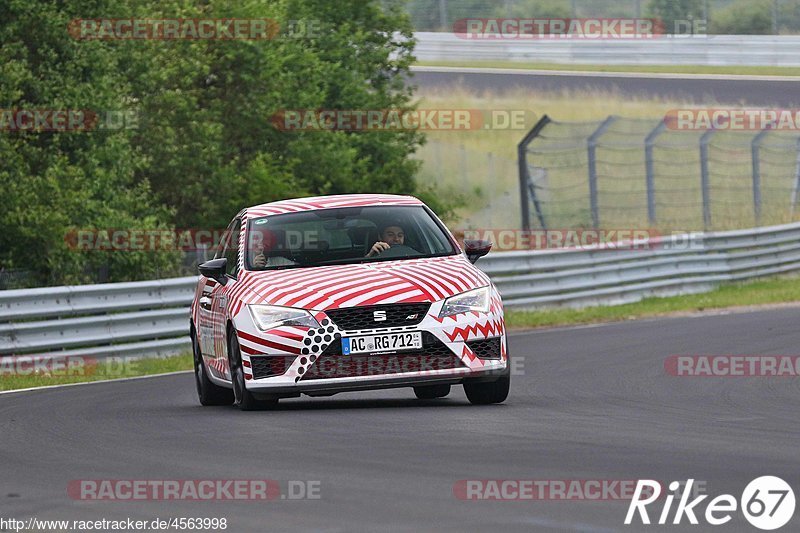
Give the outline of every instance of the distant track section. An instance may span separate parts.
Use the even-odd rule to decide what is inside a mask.
[[[773,76],[703,75],[689,74],[617,73],[527,70],[523,69],[416,66],[411,68],[414,75],[411,81],[422,90],[458,87],[475,92],[491,91],[499,93],[514,91],[558,92],[567,91],[583,92],[596,91],[617,93],[624,96],[671,99],[699,104],[715,103],[789,107],[800,105],[800,78]]]

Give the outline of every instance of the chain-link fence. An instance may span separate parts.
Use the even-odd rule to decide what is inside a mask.
[[[691,0],[679,3],[655,2],[648,0],[408,0],[406,5],[416,31],[452,31],[453,24],[460,19],[505,17],[540,18],[554,17],[559,18],[634,18],[651,17],[665,19],[706,20],[707,32],[715,34],[800,34],[800,0]],[[664,6],[659,9],[656,4]]]
[[[733,229],[788,222],[796,219],[800,170],[800,138],[797,133],[767,130],[759,131],[673,130],[665,127],[665,121],[608,117],[605,121],[575,122],[552,121],[545,117],[536,132],[522,148],[522,182],[527,184],[523,198],[523,220],[527,208],[529,226],[562,227],[655,227],[666,230]]]

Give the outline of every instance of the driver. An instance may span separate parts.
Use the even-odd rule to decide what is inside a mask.
[[[371,248],[365,257],[374,257],[393,246],[404,245],[405,239],[404,229],[398,225],[390,225],[385,227],[384,227],[380,234],[379,239]]]

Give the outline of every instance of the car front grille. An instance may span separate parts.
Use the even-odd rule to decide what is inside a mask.
[[[495,337],[487,339],[468,341],[467,346],[474,352],[476,356],[482,359],[501,359],[501,341],[500,337]]]
[[[344,308],[326,311],[326,313],[339,328],[346,331],[412,326],[422,322],[432,303],[426,303],[398,304]],[[379,318],[385,316],[385,320],[376,320],[376,313]]]
[[[251,356],[250,360],[252,368],[253,378],[258,379],[282,375],[287,371],[297,357],[293,355],[291,356]]]
[[[414,371],[453,369],[464,367],[462,361],[448,348],[432,334],[428,332],[423,332],[423,350],[384,354],[343,356],[341,350],[341,342],[337,341],[331,344],[308,369],[302,377],[302,380],[361,377],[374,375],[397,374]]]

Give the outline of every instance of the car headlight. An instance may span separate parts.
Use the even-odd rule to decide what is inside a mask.
[[[315,328],[321,327],[314,317],[306,310],[295,308],[278,306],[260,305],[247,305],[254,322],[259,329],[264,331],[281,326],[305,326]]]
[[[446,299],[440,312],[439,317],[441,318],[461,313],[473,311],[484,312],[488,312],[490,300],[490,286],[480,288],[468,291],[451,297]]]

